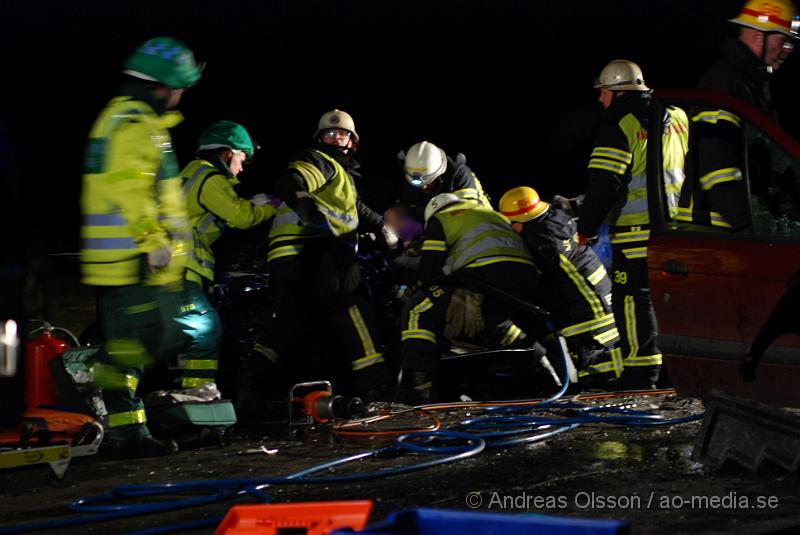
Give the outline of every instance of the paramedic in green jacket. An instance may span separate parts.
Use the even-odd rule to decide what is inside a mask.
[[[239,183],[238,177],[248,159],[253,157],[256,147],[243,125],[223,120],[214,123],[206,129],[200,137],[196,158],[185,167],[181,174],[186,205],[193,238],[188,254],[181,311],[177,319],[191,340],[182,363],[181,388],[190,389],[214,382],[218,364],[221,339],[221,322],[218,313],[209,302],[205,290],[214,281],[215,263],[212,247],[226,227],[247,229],[267,220],[275,214],[275,208],[267,203],[264,195],[255,196],[252,200],[240,198],[233,187]]]
[[[180,333],[170,305],[181,290],[186,258],[186,248],[191,238],[181,188],[178,163],[172,148],[169,130],[183,119],[175,109],[184,91],[199,80],[202,72],[189,49],[182,43],[170,37],[157,37],[147,41],[134,52],[124,65],[125,83],[99,116],[91,130],[84,165],[81,205],[83,218],[81,255],[82,283],[97,287],[98,317],[105,346],[95,367],[95,382],[103,389],[111,449],[121,456],[156,456],[178,451],[176,442],[153,439],[148,429],[142,400],[137,396],[137,387],[145,365],[177,353]]]

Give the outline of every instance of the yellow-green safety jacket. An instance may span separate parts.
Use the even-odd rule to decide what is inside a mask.
[[[420,279],[424,284],[430,282],[443,274],[447,275],[462,269],[471,269],[502,262],[512,262],[525,264],[537,268],[521,237],[514,232],[507,218],[501,214],[471,201],[462,201],[446,207],[435,214],[426,226],[425,239],[421,248]]]
[[[594,237],[603,219],[613,227],[639,226],[649,224],[647,192],[647,151],[648,129],[643,122],[648,113],[649,95],[632,92],[621,97],[616,118],[607,120],[599,133],[588,164],[589,180],[586,197],[581,210],[578,229],[581,234]],[[681,187],[685,179],[684,162],[688,148],[689,124],[686,113],[680,108],[670,106],[665,111],[663,120],[662,157],[664,186],[669,213],[673,217],[677,214]],[[609,107],[609,113],[616,111]]]
[[[188,252],[186,279],[201,283],[201,278],[210,281],[214,280],[215,261],[211,246],[219,237],[226,226],[239,229],[246,229],[256,225],[275,215],[276,210],[272,205],[255,206],[249,200],[240,198],[233,188],[240,181],[234,176],[225,174],[215,165],[205,159],[195,159],[186,166],[181,173],[184,194],[193,238],[192,245]]]
[[[168,129],[178,124],[183,118],[177,111],[158,115],[148,103],[121,96],[111,100],[92,127],[85,159],[81,203],[83,221],[81,230],[82,244],[81,252],[82,280],[85,284],[101,286],[121,286],[141,283],[160,285],[181,283],[185,264],[185,247],[190,237],[177,160],[174,154]],[[172,260],[167,268],[148,275],[144,255],[166,246],[172,247]]]
[[[302,224],[300,215],[284,201],[279,207],[270,231],[270,250],[268,254],[268,262],[295,256],[302,250],[304,240],[333,235],[339,237],[354,232],[359,225],[358,198],[353,179],[344,167],[333,157],[320,150],[312,149],[303,153],[304,158],[295,160],[289,164],[289,171],[298,174],[302,177],[306,191],[298,193],[313,200],[314,205],[324,219],[323,228]]]

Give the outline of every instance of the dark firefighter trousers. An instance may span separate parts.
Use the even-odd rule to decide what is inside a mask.
[[[622,358],[623,372],[619,385],[623,388],[648,388],[655,384],[659,376],[662,360],[662,356],[657,344],[657,323],[648,282],[647,245],[650,230],[640,227],[614,227],[610,234],[612,250],[612,307],[620,337],[620,347]]]
[[[338,386],[362,396],[389,384],[389,370],[383,352],[378,324],[375,317],[374,306],[363,282],[358,282],[353,289],[331,290],[326,279],[337,275],[329,270],[321,269],[321,265],[331,265],[326,259],[326,245],[308,239],[299,255],[288,261],[273,262],[270,266],[271,283],[276,301],[275,343],[280,362],[289,378],[294,383],[339,377],[344,380]],[[347,262],[335,261],[339,269],[352,269],[355,256]]]

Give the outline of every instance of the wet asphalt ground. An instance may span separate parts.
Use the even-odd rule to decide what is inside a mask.
[[[795,474],[786,474],[766,465],[755,475],[731,464],[715,471],[691,459],[692,449],[702,422],[698,421],[669,427],[635,428],[589,424],[537,443],[487,450],[471,458],[411,473],[364,481],[329,484],[294,484],[264,488],[272,502],[373,499],[371,522],[383,520],[388,514],[408,508],[427,507],[490,512],[555,514],[567,517],[621,519],[630,522],[634,533],[768,533],[795,521],[800,527],[800,488]],[[328,426],[297,427],[271,426],[236,431],[230,444],[185,450],[167,458],[115,460],[102,456],[73,459],[66,480],[54,484],[45,465],[0,471],[0,519],[3,526],[76,517],[66,506],[77,498],[105,494],[117,485],[228,478],[264,478],[288,475],[322,463],[379,447],[385,443],[334,436]],[[247,496],[196,508],[47,531],[39,533],[122,533],[223,515],[233,504],[257,503]],[[667,395],[598,400],[589,402],[653,411],[670,419],[703,411],[701,401]],[[406,454],[365,458],[325,474],[363,473],[431,459],[430,455]],[[480,413],[472,408],[437,412],[444,429]],[[430,421],[417,419],[389,425],[427,425]],[[211,526],[184,533],[213,533]],[[797,533],[797,527],[784,532]]]

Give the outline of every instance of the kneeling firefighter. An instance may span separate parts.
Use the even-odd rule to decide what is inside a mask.
[[[215,267],[212,246],[226,227],[246,229],[256,225],[275,215],[276,209],[267,203],[263,195],[248,200],[240,198],[234,189],[246,162],[253,157],[256,147],[246,129],[238,123],[223,120],[213,123],[200,136],[196,158],[181,172],[184,182],[183,189],[193,236],[193,246],[189,252],[185,275],[184,290],[180,313],[176,319],[183,327],[190,340],[182,366],[181,388],[193,388],[214,382],[218,363],[221,338],[221,326],[220,317],[209,301],[205,289],[214,281]]]
[[[417,405],[432,401],[435,396],[433,388],[442,347],[447,339],[496,336],[502,345],[512,345],[525,335],[509,319],[509,305],[491,293],[479,290],[480,285],[487,285],[524,300],[531,298],[538,279],[539,271],[521,239],[511,228],[508,220],[502,215],[473,201],[466,201],[451,193],[444,193],[433,198],[425,209],[426,228],[419,269],[420,287],[410,298],[402,314],[401,351],[403,367],[398,394],[399,402]],[[443,280],[437,284],[445,275],[458,276],[479,281],[475,286],[454,278],[452,283]]]
[[[577,368],[581,384],[593,384],[620,377],[622,372],[621,353],[617,346],[619,335],[611,308],[611,281],[603,265],[591,248],[578,246],[576,221],[563,210],[540,199],[535,189],[528,187],[518,187],[510,190],[501,197],[499,204],[500,211],[512,222],[512,227],[522,238],[543,274],[543,279],[551,282],[541,286],[552,289],[545,302],[541,302],[543,292],[539,292],[540,303],[553,314],[553,321],[566,341]]]

